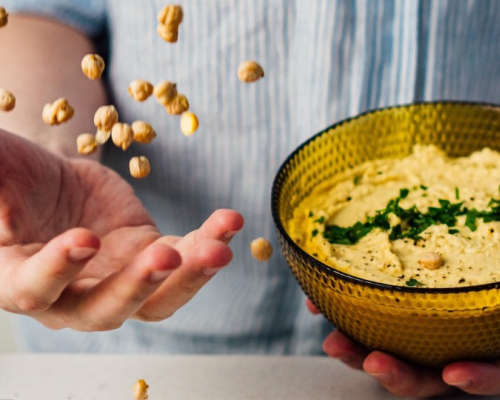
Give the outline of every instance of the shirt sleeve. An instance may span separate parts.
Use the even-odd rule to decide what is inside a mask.
[[[6,0],[2,0],[2,5],[9,14],[22,13],[34,14],[57,19],[79,30],[89,37],[93,38],[99,35],[103,32],[105,24],[105,0]]]

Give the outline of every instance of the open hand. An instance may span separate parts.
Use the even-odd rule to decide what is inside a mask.
[[[0,130],[0,308],[12,312],[32,316],[48,327],[56,329],[67,327],[87,331],[117,329],[128,317],[151,322],[167,318],[194,296],[213,274],[230,262],[232,253],[228,246],[229,239],[243,227],[243,217],[233,210],[219,210],[210,216],[199,229],[182,237],[162,236],[130,186],[115,172],[93,161],[61,158],[24,139]]]

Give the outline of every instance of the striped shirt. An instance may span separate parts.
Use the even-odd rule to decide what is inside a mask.
[[[58,18],[97,39],[109,33],[108,83],[121,119],[130,122],[139,118],[151,123],[159,134],[153,146],[133,145],[126,154],[109,146],[102,161],[129,180],[164,234],[182,235],[199,226],[216,208],[233,208],[243,213],[247,227],[231,244],[234,254],[232,265],[221,272],[189,303],[168,320],[157,323],[126,322],[121,328],[110,332],[83,333],[66,330],[52,332],[29,318],[19,317],[16,325],[22,347],[34,351],[313,354],[322,354],[322,341],[333,327],[321,317],[310,315],[304,305],[304,296],[278,250],[267,264],[257,263],[249,253],[249,242],[257,236],[269,237],[278,248],[270,211],[270,190],[275,171],[290,152],[309,137],[334,122],[370,109],[422,100],[470,100],[498,102],[500,94],[500,1],[480,0],[178,0],[185,12],[177,45],[166,44],[156,33],[156,14],[165,4],[165,0],[2,0],[8,11],[26,11]],[[154,83],[166,79],[176,82],[179,91],[187,96],[202,125],[194,137],[186,138],[179,131],[177,118],[167,115],[154,100],[137,104],[125,91],[133,79],[145,79]],[[253,85],[239,83],[236,72],[240,61],[254,58],[265,68],[266,77]],[[148,179],[133,182],[128,173],[128,158],[144,153],[151,161],[152,172]]]

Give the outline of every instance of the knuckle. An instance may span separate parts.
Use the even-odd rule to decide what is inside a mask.
[[[18,292],[14,297],[13,302],[18,310],[22,312],[27,314],[40,311],[43,311],[47,309],[51,306],[51,302],[49,300],[41,298],[37,298],[33,296]]]

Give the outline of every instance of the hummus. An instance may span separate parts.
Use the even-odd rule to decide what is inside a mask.
[[[347,171],[320,185],[295,209],[293,217],[288,223],[288,234],[305,251],[327,265],[346,273],[364,279],[398,286],[455,287],[483,284],[500,281],[500,153],[487,148],[462,158],[448,158],[438,147],[416,145],[412,154],[404,158],[371,161]],[[431,269],[425,262],[429,260],[440,260]]]

